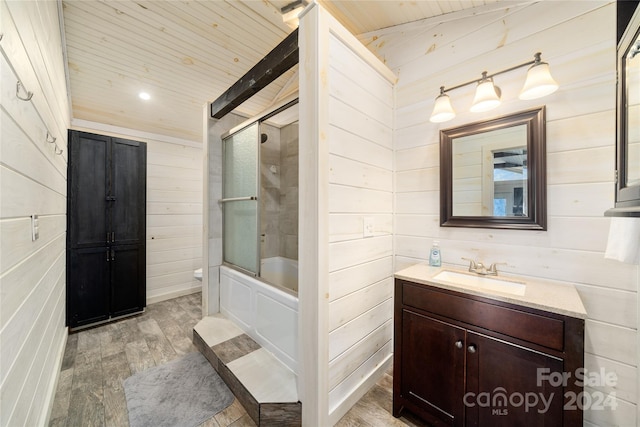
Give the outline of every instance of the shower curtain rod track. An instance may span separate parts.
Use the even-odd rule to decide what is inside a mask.
[[[263,122],[294,105],[299,103],[299,99],[298,94],[294,94],[285,98],[280,102],[272,106],[259,114],[248,119],[221,135],[221,140],[225,139],[229,136],[251,125],[256,122]]]

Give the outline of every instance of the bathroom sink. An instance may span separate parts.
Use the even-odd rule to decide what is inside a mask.
[[[526,287],[525,283],[511,280],[503,280],[495,277],[475,275],[444,270],[434,276],[432,279],[466,287],[478,288],[483,290],[494,291],[516,295],[524,295]]]

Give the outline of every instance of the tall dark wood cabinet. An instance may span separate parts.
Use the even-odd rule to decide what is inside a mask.
[[[68,193],[67,198],[67,326],[75,328],[142,311],[146,304],[146,143],[76,131],[69,131]]]

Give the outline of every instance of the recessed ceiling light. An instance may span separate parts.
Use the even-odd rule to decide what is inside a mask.
[[[140,92],[139,95],[140,98],[144,100],[150,100],[151,97],[149,93],[145,92]]]

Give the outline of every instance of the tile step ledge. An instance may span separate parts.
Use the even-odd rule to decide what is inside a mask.
[[[230,320],[219,314],[202,318],[193,330],[193,343],[210,363],[258,426],[301,426],[301,404],[298,400],[296,375],[273,355],[254,341]]]

